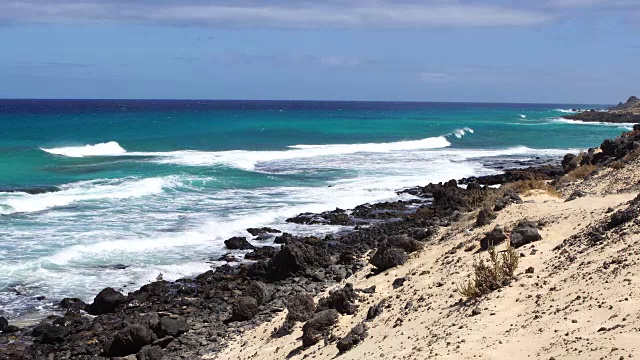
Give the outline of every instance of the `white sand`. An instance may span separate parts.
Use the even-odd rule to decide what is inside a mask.
[[[592,195],[570,202],[538,192],[524,198],[525,204],[508,206],[491,225],[468,231],[476,214],[469,214],[464,221],[444,229],[435,240],[405,265],[366,279],[367,269],[348,279],[357,289],[376,285],[376,294],[362,294],[358,313],[353,316],[341,316],[339,325],[332,332],[339,337],[344,336],[354,325],[363,321],[370,306],[386,298],[390,305],[381,316],[368,323],[369,335],[363,343],[338,358],[343,359],[547,359],[619,359],[640,356],[640,293],[640,238],[638,225],[625,225],[621,233],[613,233],[602,246],[571,245],[563,251],[553,249],[571,236],[608,217],[607,208],[619,209],[638,194],[634,191],[640,179],[637,163],[616,172],[606,171],[585,182],[569,185],[566,193],[582,187]],[[543,240],[517,249],[526,256],[521,258],[516,280],[509,286],[484,297],[476,304],[460,306],[455,284],[469,278],[474,254],[455,247],[462,242],[477,244],[481,236],[496,225],[512,226],[523,218],[547,223],[541,230]],[[283,323],[286,311],[277,316],[274,320],[244,334],[230,343],[226,351],[219,355],[206,357],[212,359],[285,359],[289,353],[301,345],[302,324],[298,324],[292,335],[275,339],[271,337],[272,331]],[[330,359],[339,355],[335,343],[325,346],[322,341],[291,358],[296,359]],[[403,276],[410,277],[404,286],[396,290],[392,289],[392,280]],[[620,258],[621,263],[603,267],[604,262]],[[478,316],[470,315],[474,307],[482,310]],[[535,268],[534,274],[524,274],[528,267]],[[413,302],[413,307],[405,311],[407,302]]]

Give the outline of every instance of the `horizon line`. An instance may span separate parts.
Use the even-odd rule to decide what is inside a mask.
[[[501,104],[524,105],[601,105],[605,106],[616,105],[615,103],[583,103],[553,102],[502,102],[480,101],[436,101],[404,100],[325,100],[321,99],[317,100],[283,99],[225,99],[221,98],[217,99],[179,98],[0,98],[0,101],[195,101],[218,102],[228,101],[229,102],[319,102],[364,103],[382,103],[433,104]]]

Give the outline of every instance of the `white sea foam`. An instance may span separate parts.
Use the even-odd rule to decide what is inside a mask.
[[[524,119],[527,117],[526,115],[522,114],[519,115],[519,116]]]
[[[99,156],[136,156],[153,157],[153,162],[190,166],[209,166],[221,164],[251,171],[255,169],[257,163],[296,159],[363,153],[383,153],[388,152],[443,148],[448,147],[452,144],[447,140],[448,135],[460,138],[467,133],[474,133],[472,128],[455,129],[452,133],[443,136],[421,139],[382,143],[306,145],[302,144],[290,146],[288,150],[276,151],[251,151],[239,150],[212,152],[189,150],[185,150],[165,152],[127,152],[117,142],[113,141],[104,144],[88,145],[81,147],[46,149],[41,150],[54,154],[72,157]]]
[[[84,157],[107,156],[113,156],[126,154],[126,150],[123,148],[115,141],[110,141],[110,142],[91,145],[80,146],[76,147],[47,148],[41,148],[41,150],[51,154],[79,158]]]
[[[70,184],[63,186],[61,191],[33,195],[24,193],[4,193],[0,194],[0,214],[24,213],[37,212],[57,207],[66,206],[77,202],[110,199],[122,199],[145,196],[155,194],[161,192],[163,187],[168,184],[168,180],[161,178],[149,178],[144,179],[102,180],[88,181]]]
[[[553,118],[552,121],[554,122],[570,124],[579,125],[592,125],[605,126],[614,127],[622,129],[631,130],[635,124],[633,123],[618,123],[596,122],[588,122],[577,120],[568,119],[562,118]]]
[[[564,113],[577,113],[581,111],[582,110],[576,109],[556,109],[553,111]]]

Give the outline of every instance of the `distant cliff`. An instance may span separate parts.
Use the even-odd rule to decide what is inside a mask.
[[[567,119],[578,120],[588,122],[628,123],[640,123],[640,99],[635,96],[631,96],[626,103],[620,102],[617,106],[612,107],[605,111],[590,110],[576,114],[563,116]]]

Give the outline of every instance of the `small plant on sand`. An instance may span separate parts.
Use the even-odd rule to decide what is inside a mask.
[[[500,254],[497,253],[495,247],[488,248],[489,259],[486,261],[478,256],[474,260],[473,267],[474,271],[473,278],[465,282],[462,282],[457,285],[457,290],[460,295],[469,298],[477,298],[494,291],[507,285],[513,278],[519,262],[519,255],[515,249],[508,244],[506,250]]]

